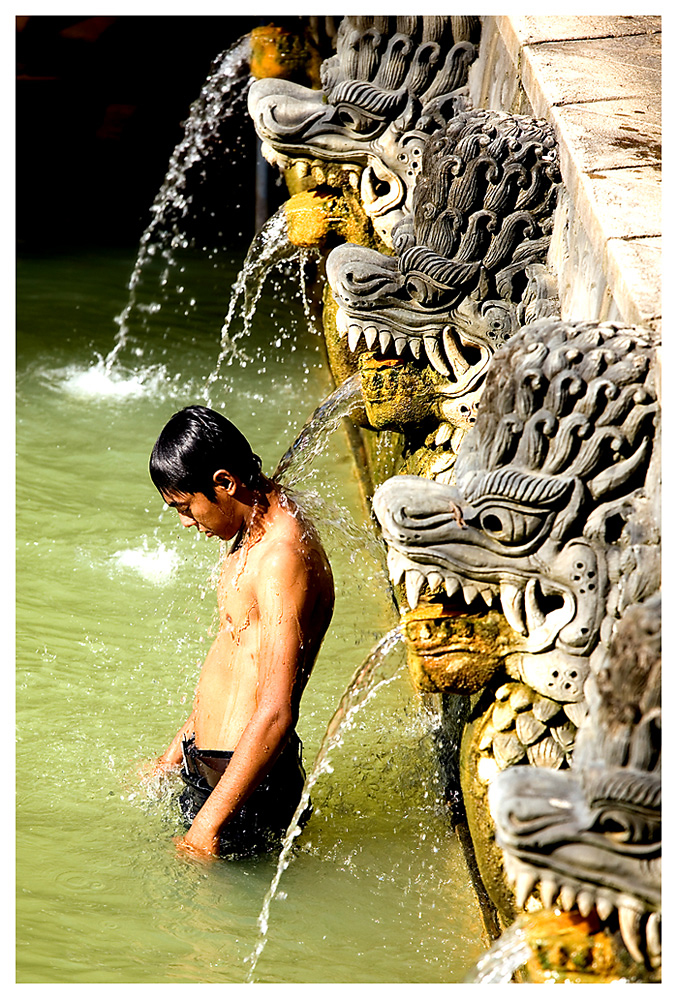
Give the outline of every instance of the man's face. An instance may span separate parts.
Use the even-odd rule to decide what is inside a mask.
[[[216,500],[210,500],[202,493],[174,493],[163,497],[166,503],[177,511],[183,527],[196,527],[198,531],[209,537],[215,536],[228,541],[237,533],[242,523],[242,516],[238,516],[235,502],[226,490],[217,487]]]

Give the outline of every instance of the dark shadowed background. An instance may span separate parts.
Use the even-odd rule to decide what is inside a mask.
[[[161,185],[173,150],[184,134],[182,126],[217,56],[256,26],[269,24],[273,18],[228,16],[54,16],[17,16],[16,153],[17,200],[16,231],[20,250],[47,250],[88,244],[134,246],[149,221],[149,208]],[[201,219],[202,232],[190,235],[213,241],[228,220],[230,246],[241,241],[246,248],[254,232],[254,187],[257,140],[251,124],[251,138],[239,156],[215,156],[205,177],[200,177],[201,201],[217,210]],[[275,23],[299,30],[303,18],[275,18]],[[276,199],[276,178],[271,170],[272,199]]]

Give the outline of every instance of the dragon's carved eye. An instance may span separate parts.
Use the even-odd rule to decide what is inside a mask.
[[[333,117],[335,123],[348,130],[363,135],[367,135],[379,128],[381,123],[368,114],[362,113],[357,109],[345,104],[336,106]]]
[[[620,808],[606,808],[599,811],[594,827],[596,832],[620,843],[635,844],[652,842],[657,839],[659,834],[658,821],[642,812],[633,812]]]
[[[481,528],[488,536],[506,545],[522,544],[539,531],[543,524],[544,516],[543,512],[535,513],[495,504],[487,506],[479,512],[478,519]]]

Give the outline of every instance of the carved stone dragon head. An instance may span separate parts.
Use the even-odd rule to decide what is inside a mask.
[[[295,161],[307,160],[306,174],[324,163],[342,163],[355,167],[363,205],[380,236],[388,246],[393,225],[410,212],[415,180],[420,174],[423,143],[428,135],[443,124],[465,103],[464,88],[471,62],[476,58],[480,26],[478,17],[450,16],[345,16],[339,25],[336,54],[321,64],[321,92],[279,79],[256,80],[249,93],[249,110],[268,160],[286,170]]]
[[[350,243],[335,248],[327,259],[327,277],[338,306],[337,329],[346,336],[350,351],[374,351],[382,358],[395,357],[415,365],[428,362],[437,378],[433,408],[441,424],[437,444],[454,437],[454,452],[473,421],[492,353],[525,323],[557,312],[554,284],[545,266],[560,178],[555,140],[550,126],[543,121],[491,111],[461,111],[425,144],[422,157],[423,169],[414,191],[412,215],[393,228],[394,258]]]
[[[660,600],[657,596],[625,609],[610,642],[586,681],[589,714],[578,735],[571,770],[556,773],[540,768],[512,767],[496,775],[489,787],[489,804],[496,826],[496,838],[504,853],[504,864],[519,906],[523,906],[537,885],[544,905],[570,910],[576,907],[587,918],[593,909],[608,926],[617,927],[633,960],[654,969],[660,965],[661,815]]]
[[[456,467],[457,487],[418,477],[396,476],[379,487],[372,502],[388,546],[388,565],[394,584],[404,580],[407,601],[414,608],[425,589],[448,604],[448,633],[443,655],[450,666],[448,688],[462,692],[476,690],[491,679],[508,680],[506,710],[489,723],[485,746],[500,768],[524,758],[560,767],[586,713],[585,686],[592,654],[607,641],[606,632],[619,613],[619,581],[625,577],[626,602],[641,600],[658,587],[657,526],[652,499],[658,483],[648,490],[646,478],[657,475],[658,451],[652,463],[657,406],[653,345],[648,331],[612,324],[576,323],[543,319],[525,327],[494,354],[476,423],[462,444]],[[478,639],[487,620],[494,620],[497,634],[490,649]],[[531,717],[518,718],[525,690],[531,691]],[[553,731],[563,725],[571,727],[564,736]]]

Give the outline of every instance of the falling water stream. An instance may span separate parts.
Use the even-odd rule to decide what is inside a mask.
[[[478,962],[473,973],[468,977],[467,981],[477,984],[501,984],[510,983],[515,973],[531,958],[533,953],[522,925],[518,922],[506,930],[493,944],[487,952]]]
[[[192,104],[184,129],[184,136],[173,151],[164,180],[151,206],[151,219],[140,239],[139,250],[127,285],[129,292],[128,301],[116,320],[119,330],[114,346],[105,358],[104,369],[108,374],[130,341],[130,330],[133,314],[144,307],[139,300],[139,288],[143,278],[156,258],[160,258],[162,271],[158,281],[164,287],[167,283],[170,272],[177,265],[176,251],[189,245],[188,233],[192,211],[192,197],[185,189],[190,169],[200,164],[202,170],[210,156],[216,135],[242,109],[248,84],[250,43],[248,34],[215,59],[198,99]],[[144,308],[155,311],[161,307],[156,302]],[[221,157],[228,152],[222,147],[218,147]]]
[[[265,898],[258,921],[260,939],[251,957],[247,981],[252,983],[258,961],[265,946],[268,932],[271,905],[283,874],[290,864],[295,839],[303,832],[298,822],[309,805],[312,790],[321,775],[332,771],[330,753],[343,742],[343,735],[352,723],[355,714],[377,691],[381,686],[393,680],[396,674],[393,668],[382,677],[381,673],[391,651],[398,642],[402,641],[402,635],[399,628],[394,628],[382,638],[355,673],[342,697],[338,707],[329,723],[312,768],[306,779],[299,804],[291,821],[279,856],[277,870]],[[402,666],[402,660],[396,664],[396,669]]]
[[[305,424],[293,443],[280,460],[272,476],[274,481],[283,483],[290,487],[300,480],[316,456],[322,451],[330,435],[336,431],[344,418],[348,417],[362,398],[360,373],[356,373],[341,384],[319,405]]]
[[[237,363],[244,367],[253,360],[247,355],[246,346],[253,318],[266,281],[271,271],[293,262],[297,263],[300,291],[307,320],[310,320],[310,307],[305,293],[304,264],[314,251],[299,248],[289,241],[286,213],[284,204],[266,222],[260,231],[254,237],[232,290],[227,313],[221,331],[221,347],[216,366],[206,381],[205,398],[208,405],[212,405],[212,392],[221,375],[222,367]],[[282,339],[274,337],[271,347],[281,349]],[[240,323],[240,329],[233,329],[236,318]],[[240,313],[235,312],[240,305]]]

